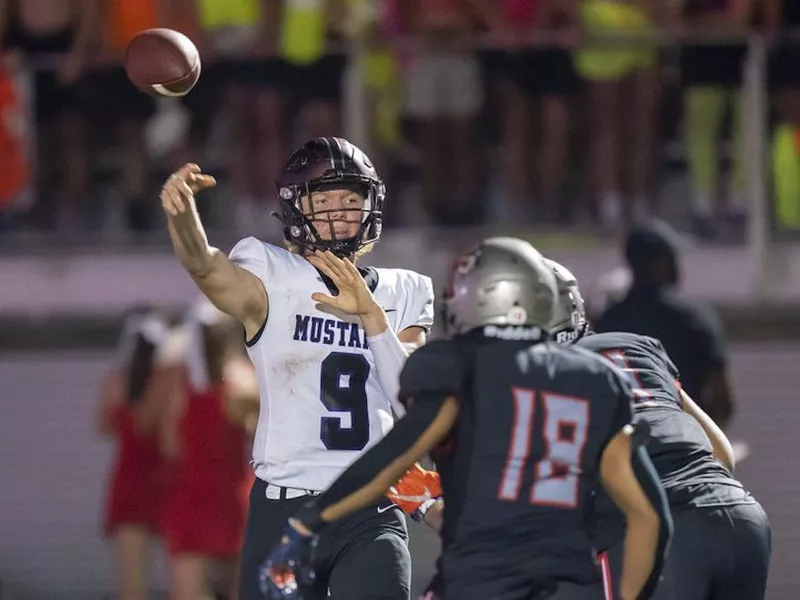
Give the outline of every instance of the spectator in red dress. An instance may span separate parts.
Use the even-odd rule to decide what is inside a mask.
[[[118,359],[102,386],[95,427],[102,435],[115,438],[117,445],[117,456],[110,476],[105,517],[105,533],[114,543],[116,560],[117,594],[121,600],[145,600],[148,596],[148,572],[149,552],[154,535],[159,535],[160,512],[167,485],[167,473],[159,446],[160,421],[164,417],[166,404],[152,385],[157,367],[156,355],[168,332],[166,321],[151,308],[133,310],[126,320],[120,343]]]

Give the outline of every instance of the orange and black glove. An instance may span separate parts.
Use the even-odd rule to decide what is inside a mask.
[[[397,505],[407,514],[415,518],[422,508],[423,510],[433,504],[437,498],[441,497],[442,493],[440,478],[437,472],[425,470],[416,462],[405,474],[401,479],[387,490],[386,497]]]

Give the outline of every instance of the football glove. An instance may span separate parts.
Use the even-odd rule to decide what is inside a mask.
[[[442,489],[439,474],[433,471],[427,471],[416,462],[404,475],[399,481],[387,490],[386,497],[397,505],[406,513],[414,517],[421,507],[428,507],[438,498],[442,495]]]
[[[259,584],[261,592],[267,597],[275,600],[284,599],[295,599],[300,600],[300,585],[308,586],[314,583],[315,573],[311,565],[311,557],[317,542],[317,535],[308,536],[301,533],[294,528],[291,519],[285,527],[284,534],[280,544],[272,550],[268,558],[259,568]]]

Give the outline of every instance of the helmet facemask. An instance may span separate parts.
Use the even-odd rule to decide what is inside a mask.
[[[284,233],[287,241],[297,247],[301,253],[318,250],[324,251],[328,250],[342,259],[350,256],[379,239],[382,227],[382,208],[385,196],[385,185],[379,180],[351,173],[344,173],[327,171],[322,177],[311,179],[302,183],[284,185],[279,188],[279,200],[282,213],[272,213],[284,223]],[[363,207],[357,208],[338,207],[333,209],[313,210],[312,193],[330,190],[348,190],[360,194],[364,199]],[[360,222],[355,235],[348,237],[336,237],[335,224],[344,221],[349,223]],[[327,222],[330,234],[329,239],[325,239],[316,227],[320,222]],[[334,215],[348,214],[354,211],[360,212],[357,218],[333,219]],[[308,199],[308,207],[303,205],[303,197]]]

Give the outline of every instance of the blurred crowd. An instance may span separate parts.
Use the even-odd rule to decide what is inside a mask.
[[[769,86],[774,128],[771,148],[776,214],[784,225],[800,227],[800,39],[787,34],[800,26],[800,2],[793,0],[0,0],[0,155],[0,227],[81,232],[114,228],[147,233],[158,226],[157,191],[166,174],[188,159],[201,165],[222,183],[200,206],[210,226],[248,233],[265,219],[282,159],[299,140],[318,135],[342,135],[353,120],[366,124],[360,139],[388,184],[388,224],[475,224],[498,220],[520,224],[598,224],[613,230],[627,220],[664,212],[675,196],[664,193],[664,182],[675,156],[685,171],[685,205],[668,210],[702,235],[712,235],[719,222],[741,227],[746,219],[745,166],[752,159],[744,145],[743,74],[747,53],[746,34],[759,33],[769,42]],[[184,32],[197,44],[204,64],[198,87],[183,99],[155,99],[136,90],[127,80],[122,65],[126,44],[138,31],[163,25]],[[675,41],[656,45],[654,31]],[[347,93],[354,77],[361,95]]]

